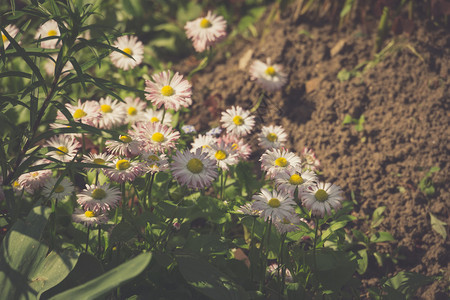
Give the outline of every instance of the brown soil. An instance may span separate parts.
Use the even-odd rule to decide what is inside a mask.
[[[356,196],[355,214],[360,220],[354,225],[365,231],[368,227],[366,218],[370,218],[377,207],[386,206],[386,218],[378,230],[389,231],[398,241],[380,246],[379,250],[400,259],[397,264],[388,263],[382,269],[373,264],[362,278],[365,287],[376,285],[382,276],[392,275],[402,270],[417,272],[426,275],[442,275],[443,279],[419,290],[417,297],[426,299],[445,298],[449,275],[448,242],[431,228],[429,212],[449,224],[450,179],[448,174],[450,146],[449,114],[450,110],[450,35],[446,30],[423,22],[409,35],[396,36],[398,48],[361,76],[341,83],[336,77],[342,68],[351,69],[360,63],[372,59],[374,34],[365,35],[359,27],[340,29],[328,24],[316,24],[307,20],[291,20],[291,12],[288,8],[271,26],[261,39],[236,40],[227,49],[219,51],[215,61],[209,68],[193,77],[194,103],[192,111],[200,112],[188,121],[202,131],[218,124],[220,112],[232,105],[239,105],[249,110],[253,106],[262,90],[249,78],[247,58],[264,60],[269,56],[276,63],[282,64],[289,75],[288,85],[281,91],[267,94],[262,107],[256,112],[261,125],[275,124],[284,126],[290,137],[288,148],[300,152],[305,146],[313,148],[321,162],[324,178],[341,186],[351,202],[351,190]],[[433,196],[426,196],[417,186],[432,165],[442,169],[431,177],[436,191]],[[364,130],[358,133],[352,125],[342,125],[346,114],[356,118],[365,116]]]

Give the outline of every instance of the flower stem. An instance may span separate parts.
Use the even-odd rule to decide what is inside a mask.
[[[101,249],[102,249],[101,244],[102,243],[101,236],[101,228],[99,224],[98,227],[98,257],[101,261],[102,256]]]
[[[251,108],[250,112],[253,113],[259,108],[265,95],[264,90],[260,95],[258,99],[253,108]]]
[[[148,206],[146,207],[151,208],[151,198],[152,188],[156,172],[155,174],[154,172],[151,176],[149,188],[148,195],[146,195],[146,199],[148,196]]]
[[[313,259],[314,271],[317,271],[316,252],[317,237],[319,225],[319,219],[320,218],[316,217],[315,222],[315,232],[314,236],[313,251]]]
[[[87,231],[86,243],[85,250],[86,254],[88,251],[89,238],[90,232],[90,226],[89,224]]]

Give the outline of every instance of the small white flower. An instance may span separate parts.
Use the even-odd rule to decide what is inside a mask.
[[[126,71],[134,68],[138,65],[142,63],[143,59],[144,51],[144,46],[142,42],[138,40],[137,36],[121,36],[114,42],[113,46],[117,48],[130,55],[131,57],[125,55],[117,51],[113,51],[110,55],[111,60],[115,66],[122,69]]]
[[[140,154],[141,158],[145,161],[145,167],[146,173],[152,173],[152,174],[163,171],[167,170],[169,167],[169,165],[167,157],[165,154],[159,154],[153,151],[145,151]]]
[[[275,91],[279,89],[287,83],[287,76],[282,70],[282,66],[277,64],[272,64],[269,57],[266,64],[258,60],[254,61],[250,67],[250,73],[252,79],[257,81],[263,88],[270,92]]]
[[[206,16],[186,23],[185,28],[187,37],[192,40],[194,48],[198,52],[202,52],[226,37],[226,23],[225,19],[221,16],[217,16],[210,11],[209,10]]]
[[[234,165],[238,163],[238,154],[233,148],[233,144],[227,144],[223,141],[218,142],[210,147],[212,148],[205,148],[209,153],[210,158],[215,159],[219,167],[223,170],[228,170],[230,165]]]
[[[295,208],[296,204],[293,200],[288,194],[274,190],[275,191],[270,192],[266,189],[262,188],[260,193],[251,198],[255,200],[252,205],[252,209],[262,211],[260,216],[266,220],[271,219],[279,219],[288,218],[295,212]]]
[[[153,108],[149,108],[144,111],[141,121],[143,122],[160,123],[161,123],[165,125],[171,126],[172,120],[172,115],[167,110],[165,114],[163,109],[157,110],[151,109]],[[163,121],[163,117],[164,115],[164,119]]]
[[[152,123],[148,122],[146,123],[139,123],[133,127],[134,132],[133,137],[143,142],[143,146],[144,150],[151,151],[155,151],[162,152],[166,150],[169,150],[175,147],[175,143],[178,139],[180,135],[178,131],[173,130],[172,127],[164,125],[160,123]]]
[[[134,161],[130,161],[129,159],[122,159],[116,158],[113,163],[106,164],[111,168],[104,169],[103,171],[106,176],[111,180],[118,183],[131,182],[137,177],[141,176],[144,172],[145,168],[142,164]]]
[[[226,127],[227,133],[241,137],[249,134],[255,124],[254,117],[250,115],[250,111],[244,110],[239,106],[232,106],[231,108],[226,110],[226,112],[222,112],[221,122],[224,129]]]
[[[40,26],[36,33],[35,38],[36,39],[52,38],[44,41],[41,41],[40,45],[42,48],[49,49],[54,49],[58,47],[61,47],[61,41],[59,40],[60,34],[60,32],[58,24],[55,20],[49,20]]]
[[[142,142],[138,140],[133,139],[130,134],[128,135],[120,135],[119,138],[120,141],[112,140],[108,140],[105,142],[106,148],[111,154],[119,156],[134,157],[138,155],[141,151]]]
[[[72,161],[78,152],[78,150],[82,145],[71,135],[60,135],[51,138],[44,146],[56,148],[58,150],[52,150],[47,153],[47,155],[56,159],[63,162],[68,162]]]
[[[298,172],[300,171],[295,169],[291,169],[284,172],[279,172],[275,178],[276,185],[278,190],[282,190],[287,193],[293,196],[296,190],[300,193],[305,189],[318,183],[318,179],[315,173],[310,171]]]
[[[187,134],[192,133],[196,133],[196,130],[194,126],[192,125],[183,125],[181,129],[182,129],[183,132]]]
[[[98,102],[96,101],[86,101],[83,103],[79,99],[77,105],[65,104],[65,106],[72,115],[74,121],[79,122],[93,126],[95,120],[101,116]],[[58,111],[56,119],[61,120],[67,120],[65,116],[63,115],[61,111]]]
[[[72,219],[74,222],[83,224],[87,227],[89,227],[93,225],[105,224],[109,221],[108,220],[107,216],[91,210],[87,210],[85,211],[78,208],[74,208],[76,209],[72,215]]]
[[[301,153],[302,163],[302,167],[309,170],[314,171],[319,168],[320,168],[320,161],[316,158],[315,154],[312,149],[308,149],[306,146]]]
[[[121,199],[121,193],[119,189],[111,186],[107,183],[101,185],[86,185],[86,189],[84,189],[81,193],[77,194],[77,202],[86,210],[97,212],[101,211],[105,212],[111,209],[116,207]]]
[[[301,166],[301,161],[299,157],[293,153],[288,151],[284,149],[267,149],[260,159],[262,165],[262,169],[265,170],[273,179],[280,172],[286,172],[290,170],[298,170]]]
[[[207,150],[212,148],[212,145],[216,144],[218,139],[210,135],[202,135],[200,134],[196,137],[195,137],[191,145],[191,152],[195,152],[197,149],[201,149],[202,151],[205,149]]]
[[[130,124],[134,124],[137,122],[141,121],[145,121],[144,113],[147,106],[147,103],[143,101],[138,97],[133,99],[132,97],[127,97],[124,99],[125,105],[124,103],[124,108],[127,114],[126,115],[126,123]]]
[[[59,178],[50,178],[44,186],[43,191],[43,195],[46,197],[50,197],[59,201],[72,194],[74,190],[74,186],[73,185],[67,178],[63,178],[61,182],[58,185],[57,182]]]
[[[285,233],[299,230],[298,224],[299,226],[300,222],[302,222],[300,217],[298,214],[294,213],[289,216],[282,219],[278,219],[274,220],[274,224],[277,229],[281,234]]]
[[[95,164],[100,166],[104,166],[108,163],[113,162],[111,161],[115,158],[111,155],[106,153],[90,153],[87,155],[83,155],[83,159],[82,162],[85,163]],[[87,168],[87,170],[93,170],[100,171],[103,169],[101,168]]]
[[[331,215],[331,209],[338,210],[342,207],[341,202],[344,200],[343,193],[340,187],[330,183],[318,183],[318,184],[302,191],[301,196],[303,205],[310,211],[312,216],[317,216],[323,218],[325,214]]]
[[[11,24],[5,27],[5,31],[14,39],[19,32],[19,30],[15,25]],[[7,49],[10,43],[10,42],[6,36],[2,33],[1,33],[4,49]]]
[[[126,112],[123,104],[117,100],[113,100],[108,96],[105,98],[101,98],[99,101],[99,107],[100,117],[93,120],[96,127],[104,129],[110,129],[119,126],[123,124],[126,118]]]
[[[222,130],[220,127],[215,127],[211,129],[207,132],[206,133],[207,136],[217,136],[221,134]]]
[[[287,141],[287,135],[284,130],[281,126],[275,126],[271,125],[269,126],[265,126],[261,129],[261,133],[258,136],[259,146],[263,148],[263,149],[276,148],[280,148],[284,146],[286,141]]]

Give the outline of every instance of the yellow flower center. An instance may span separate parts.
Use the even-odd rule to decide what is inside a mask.
[[[68,150],[68,148],[64,146],[61,146],[57,148],[59,150],[55,152],[58,154],[59,155],[63,155],[67,154]]]
[[[233,143],[231,148],[233,149],[231,150],[238,150],[239,146],[237,145],[239,144]]]
[[[130,137],[126,135],[120,135],[119,139],[125,143],[130,143],[132,141],[131,137]]]
[[[92,211],[89,210],[85,212],[85,216],[89,218],[95,217],[95,213]]]
[[[121,50],[129,55],[132,55],[133,53],[133,51],[129,48],[123,48],[125,49]]]
[[[200,21],[200,27],[203,28],[208,28],[212,26],[211,22],[208,19],[204,18]]]
[[[3,42],[9,41],[8,40],[8,38],[3,34],[2,33],[2,38]]]
[[[326,191],[322,189],[320,189],[316,191],[315,196],[316,200],[320,202],[323,202],[327,200],[328,199],[328,195]]]
[[[220,150],[218,150],[215,154],[215,158],[218,160],[222,160],[226,158],[227,156],[227,155],[224,151]]]
[[[234,124],[238,126],[242,125],[244,122],[243,118],[240,116],[235,116],[233,119]]]
[[[37,177],[39,174],[39,172],[35,172],[31,173],[32,177]]]
[[[164,96],[171,96],[173,95],[175,91],[174,90],[171,86],[167,85],[163,87],[162,86],[161,93]]]
[[[84,110],[80,109],[77,109],[73,114],[74,119],[77,119],[85,117],[87,114]]]
[[[105,160],[101,158],[95,158],[93,161],[94,163],[99,165],[103,165],[105,164]]]
[[[156,117],[152,117],[150,120],[151,123],[159,122],[159,119]]]
[[[47,36],[50,36],[48,37],[52,36],[56,36],[57,35],[57,31],[52,29],[53,30],[50,30],[48,31]]]
[[[160,143],[164,141],[164,135],[162,133],[158,132],[157,132],[153,134],[151,138],[154,141],[158,143]]]
[[[19,182],[16,180],[15,182],[14,180],[13,187],[15,188],[19,188],[20,186]]]
[[[304,182],[303,178],[299,175],[297,174],[295,174],[291,176],[289,180],[289,183],[293,185],[299,185],[303,183]]]
[[[266,74],[270,76],[274,76],[276,73],[275,69],[273,68],[275,67],[269,66],[265,71]]]
[[[158,156],[154,155],[149,155],[148,158],[148,160],[157,161],[159,161],[160,160]]]
[[[187,169],[191,172],[195,174],[196,174],[200,173],[203,169],[204,166],[201,160],[196,158],[192,158],[187,164]]]
[[[129,107],[127,113],[128,111],[128,115],[132,115],[133,116],[137,114],[137,109],[133,107]]]
[[[283,218],[281,221],[281,223],[287,225],[291,223],[290,220],[286,219],[288,218]]]
[[[106,197],[106,193],[105,190],[98,188],[97,188],[93,190],[91,194],[92,198],[96,200],[100,200]]]
[[[277,141],[278,140],[278,136],[274,133],[269,133],[266,137],[268,141],[273,142]]]
[[[119,160],[116,164],[116,169],[121,170],[125,170],[129,168],[130,166],[130,162],[128,160],[122,159],[124,160]]]
[[[275,198],[271,198],[268,202],[268,205],[273,208],[278,208],[281,204],[282,203],[278,200],[280,199]]]
[[[281,157],[277,158],[275,161],[275,165],[280,167],[284,167],[287,166],[288,163],[286,159],[287,158]]]
[[[58,185],[54,190],[55,193],[60,193],[64,192],[65,189],[64,186],[60,185]]]
[[[111,106],[106,104],[102,104],[101,107],[101,111],[104,113],[111,113],[112,111],[112,110]]]

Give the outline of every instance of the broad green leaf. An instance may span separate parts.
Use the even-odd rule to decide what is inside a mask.
[[[384,218],[383,214],[386,208],[386,206],[381,206],[376,209],[375,210],[372,215],[371,227],[374,228],[378,227],[382,222],[384,219]]]
[[[353,122],[353,118],[349,115],[348,114],[346,115],[345,116],[342,124],[344,125],[351,124]]]
[[[358,254],[362,257],[358,259],[358,265],[357,272],[362,275],[363,274],[366,272],[368,265],[368,256],[367,249],[361,249],[363,250],[359,250],[358,253]]]
[[[435,278],[425,276],[417,273],[402,271],[385,282],[384,285],[390,287],[404,295],[407,299],[413,296],[418,288],[422,286],[427,285],[433,282]]]
[[[432,225],[432,229],[442,236],[444,240],[446,240],[447,234],[447,229],[444,227],[447,226],[447,223],[440,220],[435,216],[431,213],[429,213],[430,217],[431,225]]]
[[[395,239],[390,233],[386,232],[377,232],[370,236],[370,242],[373,243],[377,243],[386,242],[395,241]]]
[[[136,277],[146,269],[153,255],[149,252],[141,254],[96,278],[76,287],[63,292],[51,298],[55,300],[59,299],[63,300],[70,299],[97,299]]]

